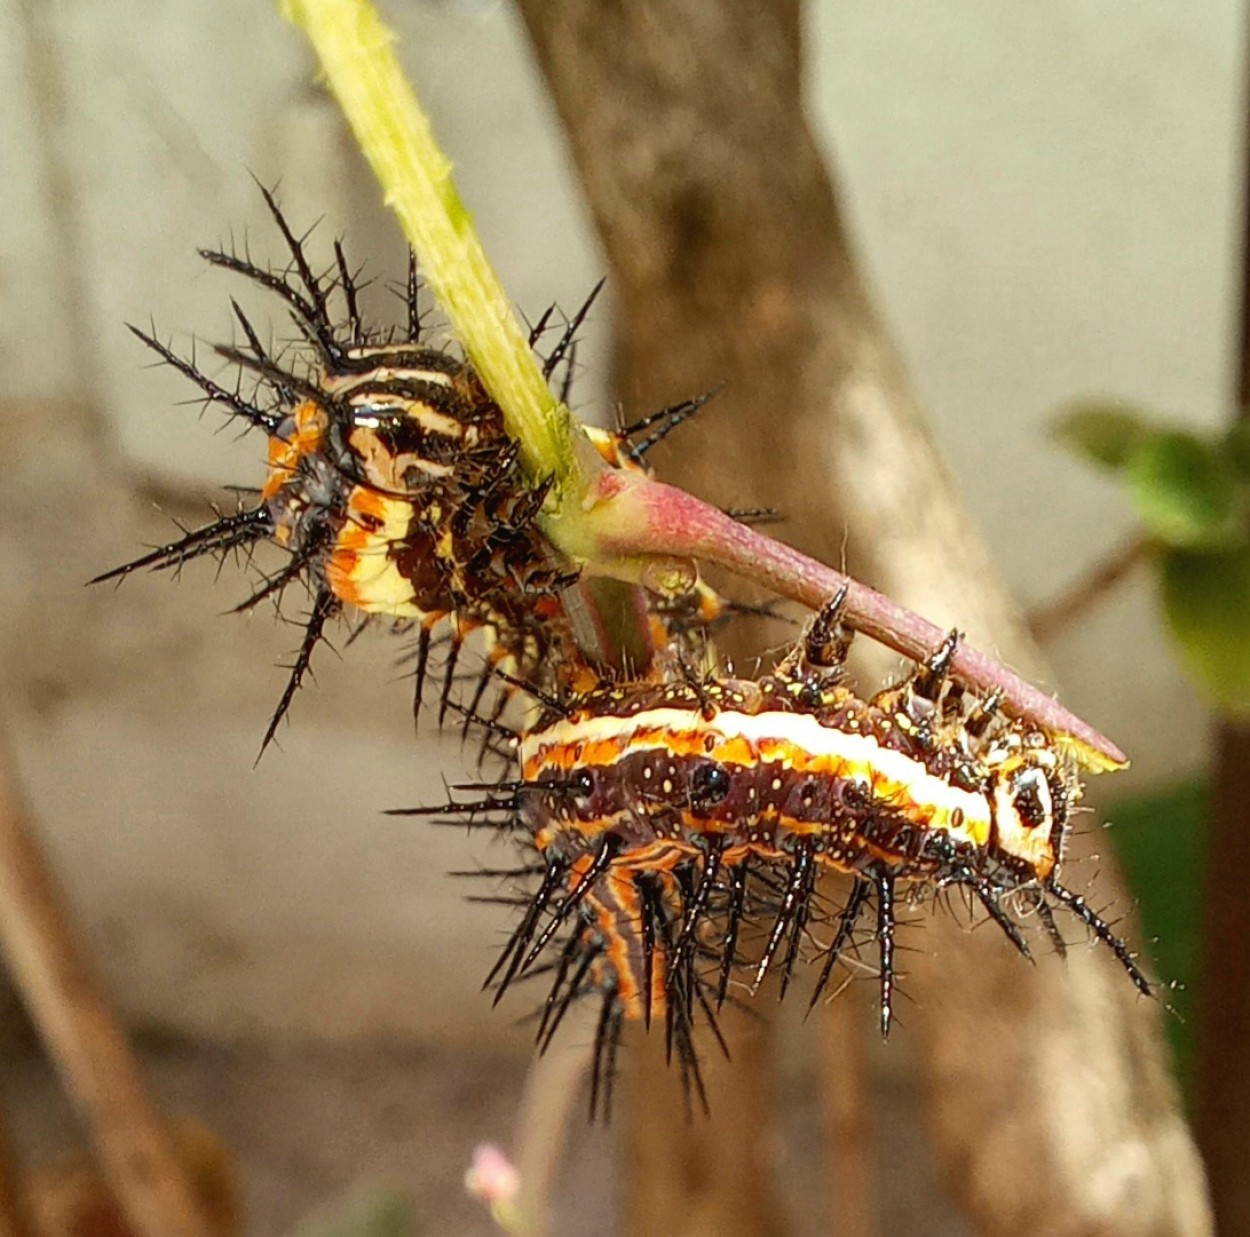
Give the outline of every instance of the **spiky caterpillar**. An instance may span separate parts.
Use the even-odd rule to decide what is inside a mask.
[[[235,253],[201,250],[206,260],[258,284],[284,301],[304,344],[294,357],[271,355],[238,305],[233,305],[246,345],[216,347],[215,352],[258,383],[252,399],[215,381],[147,333],[134,330],[139,339],[200,388],[207,401],[268,438],[268,471],[257,500],[97,578],[120,579],[139,569],[177,570],[191,560],[272,542],[288,553],[289,561],[235,608],[243,612],[300,584],[311,598],[303,638],[285,689],[263,737],[262,752],[287,712],[330,622],[343,613],[385,618],[417,631],[414,710],[419,706],[436,627],[446,633],[441,716],[448,708],[460,645],[472,630],[485,629],[488,666],[531,678],[576,653],[555,594],[577,576],[549,546],[535,522],[547,489],[525,479],[499,409],[464,360],[422,342],[416,269],[410,261],[406,291],[407,333],[386,334],[365,325],[358,307],[358,285],[337,242],[334,272],[318,275],[269,191],[261,191],[291,254],[287,271],[268,270]],[[667,410],[615,434],[596,434],[598,448],[614,466],[638,466],[644,452],[704,402],[698,399]],[[566,398],[575,339],[599,288],[567,323],[543,362],[548,379],[564,364]],[[467,712],[473,713],[491,677],[483,674]],[[549,328],[550,310],[532,329],[535,345]]]
[[[544,1021],[544,1043],[553,1031],[551,1012],[584,995],[603,1001],[596,1055],[596,1093],[615,1061],[615,1039],[625,1023],[663,1016],[697,1082],[690,1028],[698,1015],[710,1023],[739,971],[752,991],[776,968],[783,996],[802,958],[818,966],[810,1003],[817,1003],[871,905],[878,944],[882,1033],[890,1030],[895,982],[896,901],[903,887],[925,895],[947,888],[966,889],[1023,955],[1030,952],[1012,902],[1027,902],[1062,952],[1052,908],[1065,907],[1111,950],[1141,992],[1152,989],[1125,943],[1060,877],[1071,812],[1082,791],[1074,763],[1054,737],[1030,723],[1001,716],[994,700],[977,698],[948,677],[954,634],[904,682],[864,700],[842,681],[850,635],[838,622],[841,595],[830,602],[775,671],[756,680],[672,674],[647,681],[612,684],[562,701],[548,699],[540,722],[518,737],[519,778],[484,801],[439,812],[482,813],[515,834],[537,859],[542,880],[490,978],[500,996],[564,935]],[[815,947],[810,929],[825,917],[816,882],[824,871],[851,876],[849,899],[829,927],[829,944]],[[763,928],[761,949],[747,960],[738,948],[747,922]]]
[[[364,326],[358,307],[358,286],[337,243],[335,274],[318,276],[270,193],[261,191],[292,255],[288,272],[273,273],[234,253],[201,251],[206,260],[255,282],[283,299],[306,347],[294,363],[270,354],[237,304],[233,306],[247,346],[218,346],[215,351],[258,382],[253,399],[223,387],[151,336],[135,330],[144,343],[198,386],[209,401],[268,437],[268,468],[257,502],[101,576],[99,581],[123,577],[140,568],[177,569],[193,559],[271,541],[289,553],[289,561],[235,609],[244,611],[301,583],[312,597],[303,639],[284,692],[265,732],[262,752],[285,715],[330,620],[347,611],[418,627],[418,702],[434,627],[449,621],[448,685],[460,642],[469,631],[484,626],[491,635],[492,660],[525,670],[548,652],[537,604],[573,578],[534,525],[546,488],[527,483],[498,408],[466,362],[422,343],[416,269],[410,261],[406,293],[407,333],[399,339]],[[570,333],[557,344],[551,364],[558,364],[572,340]],[[343,321],[338,322],[331,305],[340,303]]]

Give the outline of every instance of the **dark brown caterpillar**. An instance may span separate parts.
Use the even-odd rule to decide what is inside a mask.
[[[461,642],[470,631],[484,626],[490,635],[491,660],[525,672],[545,656],[548,629],[539,606],[576,576],[560,562],[534,524],[547,488],[527,483],[498,408],[465,361],[422,343],[416,267],[410,262],[406,291],[407,331],[394,338],[364,326],[358,307],[358,285],[337,242],[335,273],[318,276],[270,193],[261,190],[291,253],[291,269],[274,273],[235,253],[201,250],[205,260],[252,280],[283,299],[306,347],[296,364],[270,354],[237,304],[234,309],[247,345],[216,347],[215,352],[258,380],[252,400],[219,385],[150,335],[135,330],[141,340],[198,386],[208,401],[269,437],[269,470],[256,502],[97,578],[117,579],[141,568],[176,570],[192,559],[272,541],[288,553],[289,561],[235,609],[244,611],[300,582],[312,597],[303,639],[283,695],[265,733],[262,752],[291,704],[328,622],[345,611],[395,620],[419,629],[416,700],[419,704],[433,629],[446,619],[449,633],[443,709]],[[566,355],[590,302],[562,334],[546,363],[548,376]],[[341,303],[345,322],[336,324],[331,303]]]
[[[483,813],[521,836],[544,878],[490,979],[501,992],[532,969],[560,934],[565,935],[548,1010],[584,994],[603,1000],[599,1069],[610,1069],[622,1023],[674,1017],[686,1037],[697,1014],[710,1021],[740,971],[753,991],[776,968],[783,995],[804,956],[819,966],[810,1001],[819,1000],[870,906],[879,954],[882,1033],[890,1030],[895,984],[895,902],[903,885],[925,892],[965,888],[1026,958],[1031,953],[1012,903],[1025,902],[1063,951],[1052,908],[1065,907],[1110,948],[1140,992],[1152,987],[1123,940],[1060,876],[1071,811],[1081,792],[1074,762],[1053,735],[998,713],[995,699],[977,699],[948,676],[955,634],[904,682],[864,701],[844,685],[842,672],[851,634],[839,625],[840,595],[821,612],[776,671],[754,681],[673,673],[651,681],[610,685],[563,701],[547,700],[540,723],[518,737],[520,778],[485,801],[458,810]],[[823,917],[816,881],[827,870],[851,875],[851,891],[824,947],[813,949],[810,928]],[[747,921],[763,924],[762,949],[747,961],[738,948]]]

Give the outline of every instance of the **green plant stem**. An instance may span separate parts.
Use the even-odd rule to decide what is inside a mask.
[[[470,215],[456,191],[450,163],[434,139],[428,119],[404,75],[394,51],[395,38],[366,0],[283,0],[284,14],[302,29],[312,42],[329,86],[422,265],[423,274],[479,376],[502,410],[508,431],[518,442],[532,478],[553,478],[557,500],[584,485],[587,456],[574,450],[571,414],[551,393],[510,301],[483,250]]]
[[[564,405],[552,394],[527,337],[487,256],[454,183],[451,164],[435,140],[429,122],[394,53],[395,39],[367,0],[282,0],[284,14],[302,29],[312,43],[328,83],[422,267],[423,274],[479,378],[500,409],[508,433],[519,445],[522,462],[532,483],[552,482],[538,523],[554,546],[579,565],[595,559],[596,547],[586,542],[581,517],[582,500],[606,465]],[[633,652],[633,665],[648,642],[647,626],[635,619],[644,607],[617,594],[618,612],[597,615],[578,604],[571,614],[583,651],[600,664],[613,664],[613,651],[597,638],[612,632]],[[670,578],[694,577],[693,565],[668,571]],[[642,567],[610,573],[637,582]]]

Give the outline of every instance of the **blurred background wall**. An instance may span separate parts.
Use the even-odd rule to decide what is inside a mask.
[[[402,270],[402,247],[330,104],[312,85],[304,46],[268,5],[236,0],[177,4],[3,0],[0,46],[0,428],[0,661],[4,706],[37,818],[126,1013],[144,1024],[216,1034],[277,1029],[526,1038],[475,994],[504,922],[497,908],[469,908],[444,871],[490,855],[480,842],[378,814],[378,808],[435,801],[461,770],[456,739],[413,747],[407,685],[384,632],[316,662],[318,683],[299,695],[280,750],[251,766],[298,632],[267,617],[220,617],[246,593],[239,571],[200,565],[178,584],[138,577],[114,593],[82,582],[169,535],[171,518],[201,520],[225,483],[255,484],[264,447],[198,417],[186,384],[149,360],[123,323],[149,324],[186,352],[191,338],[229,339],[232,280],[206,269],[194,249],[246,238],[257,259],[284,260],[249,173],[279,190],[290,217],[325,243],[338,232],[379,277],[371,302],[379,316],[398,310],[383,284]],[[1126,535],[1131,521],[1114,488],[1046,444],[1046,418],[1065,401],[1097,394],[1133,398],[1200,425],[1227,418],[1242,134],[1243,12],[1230,1],[1005,4],[984,0],[941,9],[886,1],[810,5],[811,106],[839,178],[863,259],[969,504],[1023,606],[1044,602]],[[390,4],[411,71],[506,285],[532,317],[553,300],[574,308],[605,268],[562,156],[561,140],[514,13],[503,3]],[[1119,789],[1158,784],[1203,763],[1204,715],[1172,664],[1142,579],[1049,649],[1065,699],[1129,751],[1135,763]],[[604,413],[611,299],[589,327],[577,404]],[[247,299],[281,339],[289,330],[270,304]]]

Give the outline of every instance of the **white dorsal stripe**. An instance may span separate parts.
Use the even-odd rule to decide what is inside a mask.
[[[463,436],[465,428],[455,417],[438,411],[422,401],[375,392],[361,392],[350,397],[349,402],[355,411],[383,416],[388,413],[400,413],[409,420],[415,421],[429,431],[454,440]]]
[[[322,381],[322,387],[328,394],[339,394],[385,381],[421,382],[449,389],[454,383],[453,376],[434,368],[378,366],[374,369],[361,373],[343,373],[325,377]]]
[[[762,741],[770,740],[802,750],[808,759],[840,765],[848,776],[871,777],[874,792],[889,796],[891,809],[906,811],[913,807],[924,825],[949,831],[954,838],[982,845],[988,840],[992,812],[987,797],[954,786],[930,772],[919,760],[882,746],[873,736],[823,726],[810,714],[773,711],[751,714],[725,710],[707,722],[683,709],[657,708],[626,717],[606,716],[577,720],[565,719],[523,737],[519,748],[523,769],[543,760],[549,751],[582,743],[614,742],[635,750],[662,750],[667,746],[664,735],[715,736],[718,745],[742,739],[757,755]],[[776,758],[788,767],[792,766],[783,747]]]

